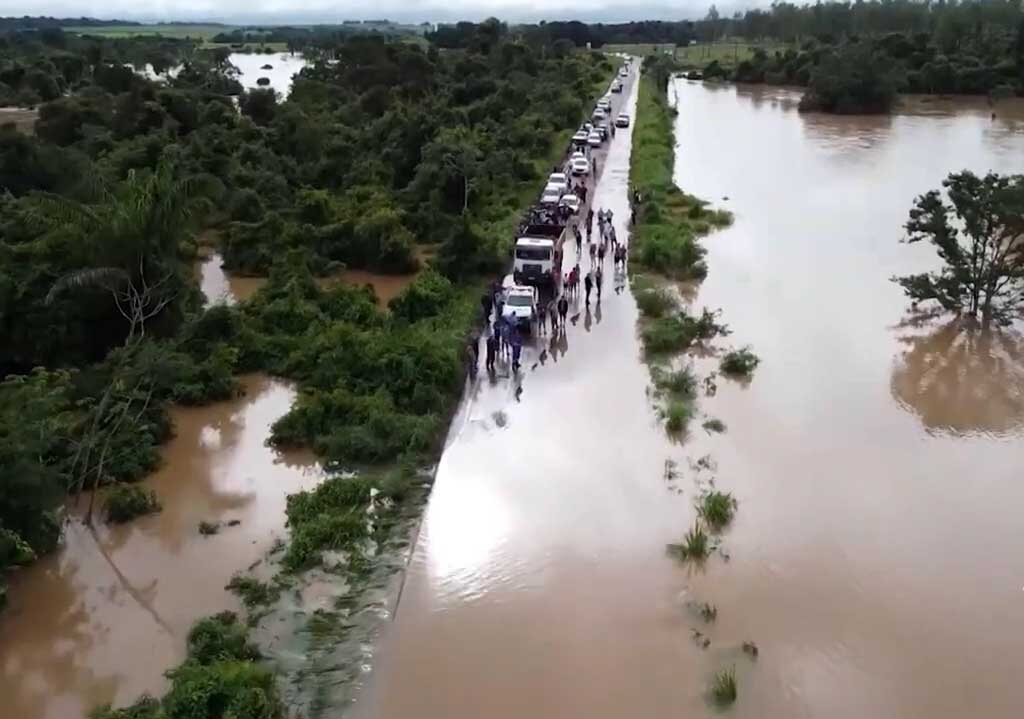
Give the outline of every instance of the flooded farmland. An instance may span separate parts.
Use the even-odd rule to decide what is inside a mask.
[[[725,422],[723,435],[694,431],[681,446],[667,439],[646,395],[649,381],[635,333],[636,307],[629,293],[607,296],[561,338],[532,350],[520,393],[509,381],[481,382],[452,430],[404,590],[359,714],[368,717],[712,716],[706,691],[714,671],[735,666],[740,693],[731,717],[1013,717],[1024,704],[1024,689],[1017,679],[1024,652],[1016,631],[1024,621],[1024,565],[1020,529],[1024,369],[1016,327],[984,334],[946,318],[914,316],[891,275],[930,269],[937,260],[927,247],[898,244],[912,200],[962,168],[1019,172],[1024,158],[1024,115],[1018,105],[952,100],[916,100],[888,119],[797,114],[797,93],[780,89],[704,85],[678,80],[671,91],[678,99],[676,179],[683,188],[735,213],[735,225],[706,239],[709,274],[692,301],[721,310],[733,333],[720,346],[751,344],[763,361],[749,384],[719,379],[716,396],[700,398],[702,414]],[[664,553],[692,525],[696,482],[712,480],[739,499],[738,516],[722,540],[725,552],[698,568],[680,565]],[[609,155],[594,205],[615,208],[617,225],[626,215],[628,149],[620,139]],[[716,605],[717,619],[706,624],[690,610],[695,602]],[[694,365],[704,377],[717,367],[714,358],[697,358]],[[755,661],[740,649],[747,640],[760,648]],[[666,459],[679,470],[666,482]]]

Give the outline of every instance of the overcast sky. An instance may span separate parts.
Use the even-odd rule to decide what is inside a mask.
[[[341,0],[0,0],[0,15],[43,15],[57,17],[86,17],[151,21],[156,20],[213,20],[234,23],[329,23],[349,19],[389,19],[403,21],[447,21],[461,19],[478,20],[492,15],[509,21],[528,21],[540,19],[577,19],[589,22],[651,19],[690,19],[702,17],[706,12],[711,0],[586,0],[571,2],[562,0]],[[734,9],[767,4],[771,0],[726,0],[716,5],[723,14]]]

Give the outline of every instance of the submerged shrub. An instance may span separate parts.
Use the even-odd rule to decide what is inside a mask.
[[[248,631],[233,612],[227,611],[201,620],[194,625],[188,634],[187,641],[188,659],[201,664],[209,664],[223,660],[253,661],[261,657],[257,648],[248,642]]]
[[[731,668],[721,670],[715,674],[711,685],[710,694],[712,699],[715,704],[721,707],[730,705],[737,699],[737,686],[735,672],[735,668]]]
[[[760,359],[748,348],[744,348],[739,350],[733,350],[727,353],[722,359],[720,363],[720,368],[723,374],[736,377],[746,377],[751,375],[760,362]]]
[[[721,420],[716,418],[712,418],[705,421],[702,426],[707,431],[713,433],[721,433],[726,431],[726,424]]]
[[[708,526],[716,530],[720,530],[729,524],[733,518],[737,503],[730,493],[721,492],[714,490],[703,495],[698,506],[698,513]]]
[[[692,417],[693,409],[691,405],[681,400],[672,400],[665,411],[666,429],[672,433],[680,433],[685,429]]]
[[[280,587],[271,583],[262,581],[250,576],[235,574],[225,588],[237,594],[242,600],[245,606],[250,609],[259,606],[264,606],[276,601],[280,594]]]
[[[652,289],[654,288],[635,292],[635,297],[640,313],[644,316],[650,318],[659,318],[663,316],[674,308],[675,302],[670,293],[663,289]]]
[[[161,506],[154,491],[138,485],[119,485],[110,490],[106,494],[104,502],[104,509],[106,520],[112,523],[123,523],[144,515],[160,511]]]
[[[670,544],[668,548],[671,553],[685,560],[703,560],[710,554],[711,548],[709,536],[699,523],[695,523],[693,527],[687,532],[681,544]]]

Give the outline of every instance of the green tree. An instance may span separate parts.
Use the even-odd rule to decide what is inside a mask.
[[[986,324],[993,320],[1004,323],[1019,315],[1024,294],[1024,175],[1004,176],[992,173],[979,177],[968,170],[949,175],[943,182],[948,202],[937,189],[930,191],[916,199],[906,226],[908,243],[926,241],[933,245],[944,264],[941,270],[894,278],[913,302],[935,301],[945,310],[980,319]]]

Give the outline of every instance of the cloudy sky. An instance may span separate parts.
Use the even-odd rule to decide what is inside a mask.
[[[587,21],[610,21],[640,19],[690,19],[704,16],[712,0],[547,0],[374,0],[207,0],[0,0],[0,15],[44,15],[56,17],[88,17],[136,20],[212,20],[241,23],[272,22],[288,23],[337,22],[344,19],[386,18],[403,21],[445,21],[457,19],[475,20],[493,15],[505,20],[522,21],[541,19],[577,19]],[[757,5],[767,5],[770,0],[725,0],[716,4],[722,12]]]

